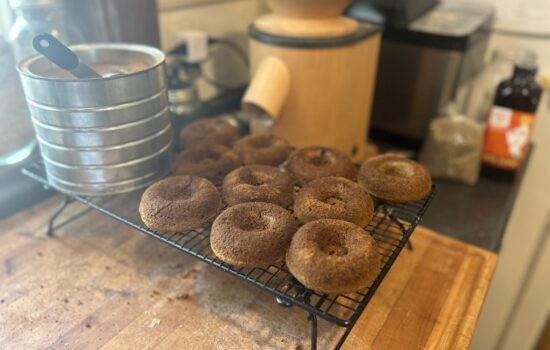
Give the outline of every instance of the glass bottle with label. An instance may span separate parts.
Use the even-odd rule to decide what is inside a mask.
[[[484,174],[505,179],[513,178],[514,173],[520,168],[527,154],[535,119],[535,115],[543,89],[535,80],[537,69],[534,65],[515,65],[513,77],[500,83],[497,89],[493,106],[490,110],[486,128],[483,152],[483,169]]]
[[[473,118],[476,121],[482,124],[486,124],[488,114],[493,104],[496,90],[499,84],[504,80],[510,77],[516,64],[527,65],[535,65],[537,60],[537,55],[532,51],[522,48],[517,48],[501,47],[494,50],[491,59],[481,73],[467,86],[465,86],[465,105],[459,107],[463,114]]]

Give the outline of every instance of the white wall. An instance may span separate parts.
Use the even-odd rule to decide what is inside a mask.
[[[495,28],[504,31],[513,31],[534,34],[550,34],[550,21],[547,20],[550,16],[550,1],[546,0],[443,0],[447,2],[483,4],[492,5],[496,10],[496,19]]]
[[[523,302],[527,292],[527,286],[534,283],[532,274],[539,264],[537,256],[547,234],[545,225],[550,211],[550,186],[548,180],[550,176],[550,137],[550,112],[545,100],[539,111],[535,128],[534,141],[535,147],[532,153],[528,169],[525,175],[503,240],[496,271],[487,296],[473,339],[471,350],[490,350],[513,349],[507,346],[508,342],[515,343],[519,342],[530,343],[537,338],[548,312],[546,305],[550,301],[546,295],[546,300],[532,301],[540,305],[536,310],[539,314],[532,314],[529,320],[531,334],[523,334],[518,338],[518,332],[513,332],[513,327],[518,325],[516,319],[520,313],[517,306]],[[530,350],[527,346],[521,350]],[[538,295],[536,291],[530,293]]]
[[[537,114],[537,119],[533,139],[535,146],[503,240],[496,271],[485,302],[471,346],[471,350],[529,350],[534,345],[543,326],[549,311],[550,297],[546,291],[550,290],[550,282],[546,266],[539,265],[548,260],[548,249],[542,250],[548,234],[546,224],[550,210],[550,161],[550,101],[549,96],[545,96]],[[475,2],[493,5],[496,9],[495,34],[491,36],[489,52],[499,47],[522,47],[537,52],[540,73],[550,75],[550,0],[479,0]],[[540,273],[541,268],[547,275]],[[449,0],[457,3],[461,0]]]

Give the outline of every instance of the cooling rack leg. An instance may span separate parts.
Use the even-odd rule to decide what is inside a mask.
[[[57,218],[70,203],[74,201],[74,199],[70,197],[67,196],[63,202],[59,207],[52,215],[48,222],[47,235],[49,237],[53,236],[54,232],[54,222]]]
[[[390,212],[388,215],[392,221],[398,225],[401,229],[403,232],[403,234],[405,234],[407,230],[399,220]],[[409,241],[407,241],[406,246],[408,250],[412,251],[413,249],[412,243]]]
[[[316,350],[317,348],[317,318],[315,314],[310,313],[308,319],[310,320],[311,324],[311,350]]]

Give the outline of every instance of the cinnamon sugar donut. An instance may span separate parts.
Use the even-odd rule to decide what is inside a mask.
[[[219,259],[229,264],[241,267],[260,267],[269,265],[283,260],[293,235],[297,228],[297,223],[291,213],[283,208],[274,204],[256,202],[239,204],[223,211],[216,219],[213,224],[210,237],[211,247],[213,251]]]
[[[372,196],[383,200],[399,202],[405,202],[418,201],[430,193],[432,186],[432,182],[430,174],[428,170],[418,163],[399,155],[393,154],[387,154],[374,157],[369,159],[363,163],[359,172],[358,180]]]
[[[223,197],[226,203],[232,206],[240,203],[251,202],[264,202],[273,203],[285,207],[289,206],[293,201],[294,185],[290,177],[285,173],[280,171],[275,167],[263,165],[249,165],[237,169],[228,174],[225,178],[223,184]]]
[[[272,134],[263,134],[259,135],[251,135],[243,138],[236,142],[233,149],[239,155],[241,162],[245,165],[250,165],[254,164],[278,166],[286,160],[291,150],[289,143],[284,139]]]
[[[228,147],[232,147],[234,143],[239,137],[239,133],[236,127],[235,127],[225,120],[220,118],[212,118],[210,119],[202,119],[191,123],[181,130],[180,135],[180,140],[182,149],[187,148],[201,144],[220,144]]]
[[[193,176],[174,176],[159,181],[150,186],[143,194],[139,206],[139,212],[142,220],[147,227],[157,231],[170,231],[174,232],[190,230],[200,227],[205,224],[217,214],[221,205],[220,195],[214,185],[205,179]]]
[[[231,171],[235,169],[239,166],[238,156],[225,146],[214,144],[208,145],[198,145],[185,150],[176,157],[173,170],[176,175],[193,175],[203,177],[215,184],[217,186],[221,185],[225,176]]]
[[[366,227],[374,215],[374,207],[372,199],[365,189],[360,185],[350,180],[339,177],[325,177],[310,182],[300,189],[294,205],[294,211],[299,220],[303,222],[308,222],[320,219],[337,219],[351,222],[362,227]]]
[[[329,219],[324,219],[310,222],[301,227],[294,236],[286,255],[286,263],[292,275],[306,287],[322,293],[351,293],[370,286],[380,271],[381,265],[381,260],[375,240],[367,232],[357,225],[345,221]]]
[[[290,175],[299,185],[303,185],[315,179],[325,177],[334,176],[347,178],[354,180],[356,173],[354,165],[350,157],[338,150],[330,148],[313,146],[296,150],[291,155],[286,166],[286,169]]]

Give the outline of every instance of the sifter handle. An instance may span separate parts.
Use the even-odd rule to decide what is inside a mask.
[[[79,60],[78,56],[66,46],[50,34],[39,34],[33,40],[33,46],[35,50],[42,54],[52,62],[61,68],[70,72],[77,78],[80,79],[101,78],[101,75],[100,75],[87,65]]]

